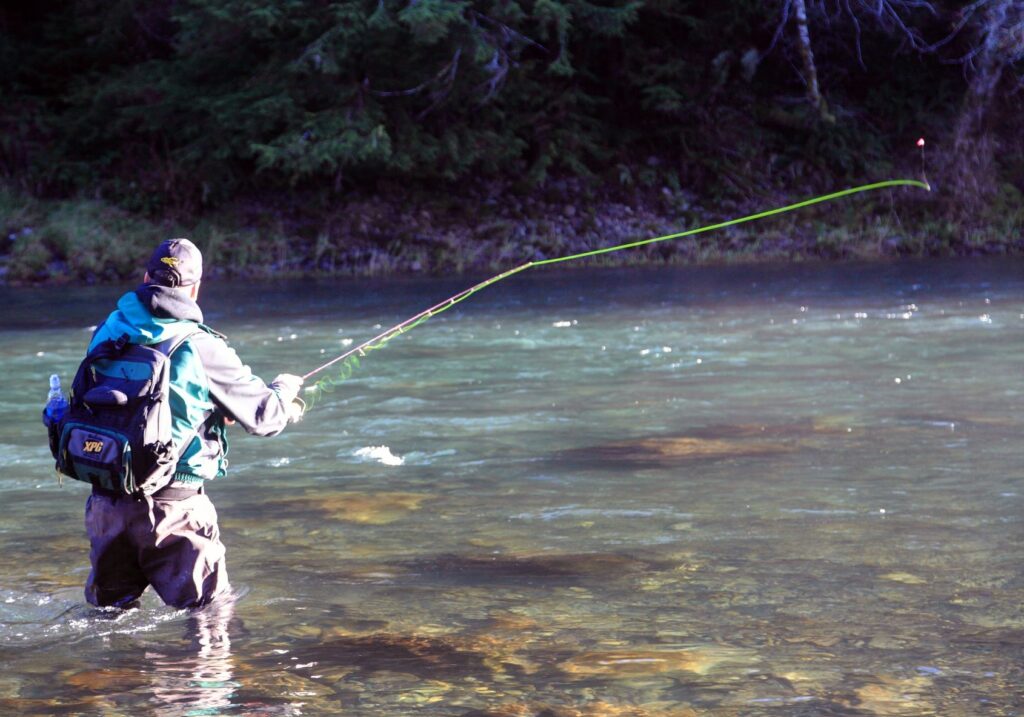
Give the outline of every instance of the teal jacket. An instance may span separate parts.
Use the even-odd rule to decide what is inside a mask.
[[[224,337],[203,324],[201,311],[197,305],[179,292],[155,285],[145,285],[121,297],[115,310],[95,332],[89,350],[102,341],[126,336],[131,343],[154,344],[186,334],[192,334],[172,356],[170,379],[171,432],[174,445],[179,447],[179,458],[173,483],[192,485],[224,475],[227,467],[226,417],[235,421],[249,433],[266,436],[278,434],[288,423],[287,407],[274,384],[267,384],[244,365]]]

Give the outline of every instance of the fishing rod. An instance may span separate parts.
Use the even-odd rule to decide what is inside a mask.
[[[500,281],[531,268],[581,259],[699,234],[758,220],[860,193],[886,188],[904,186],[921,188],[931,192],[931,186],[925,181],[910,179],[894,179],[859,186],[815,197],[799,202],[734,219],[662,236],[597,249],[564,256],[528,262],[478,283],[419,313],[386,330],[301,376],[305,381],[335,365],[342,363],[341,372],[335,377],[325,377],[306,390],[316,393],[327,391],[348,378],[359,364],[359,358],[365,356],[367,352],[381,348],[393,338],[409,331],[433,317],[447,310],[478,292]],[[918,146],[923,148],[923,139]]]

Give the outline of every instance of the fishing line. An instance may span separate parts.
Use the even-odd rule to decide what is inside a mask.
[[[916,145],[920,151],[920,157],[921,175],[922,179],[927,186],[929,184],[926,173],[925,147],[926,145],[925,139],[922,137],[917,140]],[[930,192],[930,186],[928,188]]]
[[[411,330],[433,317],[447,310],[478,292],[498,282],[530,268],[587,258],[708,232],[777,215],[856,194],[884,188],[903,186],[916,187],[930,191],[932,187],[925,181],[906,179],[896,179],[867,184],[815,197],[796,203],[721,222],[671,234],[573,254],[565,256],[527,262],[474,285],[388,329],[303,375],[304,381],[337,364],[342,366],[332,375],[321,379],[306,390],[313,394],[309,403],[310,409],[321,393],[328,392],[348,378],[359,367],[360,361],[368,352],[382,348],[392,339]]]

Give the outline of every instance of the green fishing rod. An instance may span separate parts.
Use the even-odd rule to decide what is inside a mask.
[[[709,232],[778,215],[857,194],[881,189],[904,186],[932,190],[926,181],[910,179],[894,179],[859,186],[815,197],[796,203],[717,223],[666,235],[553,258],[527,262],[476,284],[386,330],[312,370],[302,376],[303,380],[308,380],[327,369],[340,363],[341,369],[336,376],[323,378],[307,389],[316,395],[347,379],[359,364],[359,358],[363,357],[370,351],[381,348],[394,338],[409,331],[489,286],[531,268],[587,258]],[[918,146],[924,147],[921,139]]]

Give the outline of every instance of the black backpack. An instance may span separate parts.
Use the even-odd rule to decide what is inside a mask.
[[[129,343],[127,336],[99,343],[83,360],[73,381],[67,414],[49,429],[51,447],[59,473],[94,485],[106,491],[137,498],[151,494],[167,485],[173,477],[181,448],[191,442],[194,432],[179,446],[172,445],[169,388],[171,356],[194,332],[187,332],[159,344],[145,345]]]

